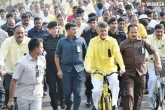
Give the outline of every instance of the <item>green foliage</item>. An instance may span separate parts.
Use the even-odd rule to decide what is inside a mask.
[[[0,0],[0,9],[4,8],[5,10],[7,5],[8,5],[8,1],[10,0]]]

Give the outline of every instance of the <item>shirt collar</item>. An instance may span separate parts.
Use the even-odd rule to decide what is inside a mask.
[[[157,40],[158,40],[160,39],[156,39],[158,38],[154,35],[156,34],[153,34],[154,39]],[[159,40],[164,40],[165,40],[165,35],[162,35],[164,36]]]
[[[24,36],[22,43],[20,45],[24,44],[28,44],[28,43],[25,37],[27,36]],[[13,42],[17,43],[14,36],[12,36],[13,38],[12,37]]]
[[[128,37],[126,40],[126,43],[132,42],[131,41]],[[137,38],[136,41],[138,41],[143,40],[141,38]]]
[[[74,40],[76,40],[78,37],[79,36],[75,36]],[[65,38],[69,40],[69,37],[68,36]]]
[[[39,32],[45,31],[45,30],[42,26]],[[34,25],[33,32],[37,31]]]
[[[102,40],[98,34],[97,38],[98,40],[96,41],[100,42]],[[110,41],[110,37],[108,35],[105,40]]]
[[[38,57],[36,60],[34,60],[30,54],[27,54],[27,57],[29,61],[33,61],[37,61]]]

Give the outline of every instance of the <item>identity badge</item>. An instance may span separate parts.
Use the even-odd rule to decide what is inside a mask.
[[[77,52],[81,52],[81,49],[79,45],[77,45]]]

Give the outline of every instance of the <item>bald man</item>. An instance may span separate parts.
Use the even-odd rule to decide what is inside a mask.
[[[2,28],[1,26],[1,29],[7,32],[9,37],[12,36],[13,36],[13,30],[15,26],[15,20],[13,18],[9,18],[6,23]]]
[[[50,14],[48,8],[44,8],[43,11],[43,15],[41,17],[43,22],[48,22],[50,18],[52,18],[54,16]]]

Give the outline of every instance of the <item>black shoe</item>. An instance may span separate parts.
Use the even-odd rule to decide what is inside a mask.
[[[71,110],[71,106],[67,106],[65,110]]]
[[[86,107],[90,107],[91,105],[91,98],[87,98]]]
[[[115,105],[114,107],[113,105],[112,110],[118,110],[118,109]]]
[[[65,105],[64,102],[61,102],[60,105],[61,109],[65,109]]]
[[[97,110],[94,105],[92,109],[93,110]]]

